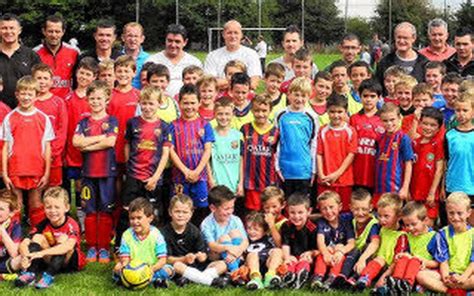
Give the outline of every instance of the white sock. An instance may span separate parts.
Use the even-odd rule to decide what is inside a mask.
[[[195,268],[189,267],[187,267],[184,272],[182,276],[193,282],[210,286],[212,282],[213,278],[212,278]]]
[[[215,279],[215,278],[219,277],[219,275],[216,268],[212,267],[211,268],[207,268],[207,269],[203,271],[203,274],[205,274],[205,276],[211,278],[211,280]]]

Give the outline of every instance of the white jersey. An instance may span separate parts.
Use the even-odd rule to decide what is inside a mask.
[[[161,52],[151,55],[145,62],[152,62],[156,64],[163,64],[169,69],[170,73],[170,82],[166,90],[169,95],[173,97],[178,93],[183,84],[182,79],[182,73],[185,68],[189,66],[194,65],[202,68],[202,64],[200,60],[194,56],[185,52],[183,56],[177,64],[173,64],[165,55],[163,50]]]
[[[263,40],[259,42],[255,48],[259,57],[262,58],[266,58],[267,54],[267,43]]]
[[[262,76],[262,71],[260,62],[259,57],[255,50],[244,46],[240,46],[238,50],[230,52],[224,46],[209,53],[205,61],[204,68],[205,73],[215,76],[219,78],[225,78],[224,68],[226,64],[230,61],[235,60],[239,60],[244,63],[247,67],[247,74],[251,77],[257,76],[260,77]]]

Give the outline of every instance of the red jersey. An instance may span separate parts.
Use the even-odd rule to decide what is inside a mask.
[[[280,88],[280,92],[286,94],[288,94],[289,88],[291,84],[296,77],[293,77],[292,79],[285,81],[281,84]],[[315,98],[316,96],[316,91],[314,85],[314,83],[312,79],[310,79],[312,90],[312,92],[310,98]]]
[[[71,90],[71,84],[75,66],[78,58],[79,52],[74,48],[68,44],[63,42],[57,52],[53,54],[48,47],[43,44],[39,45],[34,49],[39,56],[42,62],[48,65],[53,70],[53,85],[51,89],[52,93],[64,99],[68,95]]]
[[[376,151],[377,153],[376,141],[385,131],[380,117],[376,115],[369,117],[362,110],[358,113],[353,115],[350,119],[351,126],[353,126],[357,133],[358,139],[358,145],[353,164],[353,169],[357,172],[354,176],[354,184],[371,188],[374,186]]]
[[[55,134],[55,139],[51,143],[51,156],[52,158],[51,167],[62,167],[62,160],[65,148],[67,135],[67,131],[68,117],[66,105],[65,101],[61,98],[54,95],[50,98],[45,100],[38,100],[35,102],[35,106],[49,117]]]
[[[46,162],[44,153],[46,148],[46,144],[54,139],[54,132],[52,128],[51,123],[47,115],[35,108],[32,112],[23,112],[16,108],[7,115],[2,123],[1,137],[8,146],[8,176],[25,176],[40,177],[44,175]]]
[[[416,131],[413,139],[411,140],[414,140],[421,137],[422,133],[423,133],[421,125],[421,120],[417,119],[415,114],[411,114],[403,117],[402,124],[401,128],[404,133],[409,134],[415,123],[415,121],[418,121],[418,123]],[[439,140],[443,140],[445,132],[445,128],[444,125],[442,125],[439,132],[438,133],[435,137],[440,138]]]
[[[11,112],[11,108],[9,106],[2,102],[0,102],[0,122],[3,122],[4,119],[9,112]],[[3,148],[4,141],[1,139],[0,139],[0,149],[4,149]],[[0,169],[2,166],[2,161],[0,157]],[[2,174],[1,172],[0,175]],[[3,150],[0,150],[1,151]]]
[[[411,197],[416,201],[426,201],[429,192],[435,175],[437,161],[444,159],[444,148],[443,144],[444,132],[440,132],[442,136],[435,135],[428,143],[422,143],[422,137],[421,137],[413,141],[413,148],[415,156],[413,165],[413,169],[410,190]],[[439,193],[439,186],[435,193],[436,200],[438,199]]]
[[[383,98],[384,103],[393,103],[398,106],[399,104],[399,100],[397,98],[393,98],[388,96]]]
[[[67,139],[66,144],[66,153],[65,157],[66,161],[66,165],[69,167],[82,167],[82,157],[81,153],[77,148],[72,145],[72,139],[74,135],[76,127],[81,120],[87,117],[91,114],[90,108],[85,96],[80,98],[75,91],[69,96],[67,97],[66,102],[68,117]]]
[[[354,128],[345,123],[341,128],[335,128],[328,124],[320,129],[318,136],[317,154],[322,156],[323,160],[323,173],[327,175],[334,172],[339,169],[339,168],[349,153],[357,153],[357,134]],[[354,182],[352,163],[347,169],[331,186],[352,186]]]
[[[108,103],[107,113],[117,118],[118,122],[118,134],[116,144],[116,158],[118,163],[125,163],[125,156],[124,152],[125,142],[125,138],[126,124],[129,119],[133,118],[136,114],[138,102],[139,101],[140,91],[134,88],[129,91],[124,93],[116,89],[113,90],[109,104]]]
[[[210,121],[214,119],[214,110],[212,109],[204,109],[203,107],[199,107],[199,110],[198,110],[200,117],[208,121]]]
[[[44,220],[36,226],[37,227],[30,232],[33,234],[42,234],[46,239],[51,247],[56,246],[61,237],[65,236],[69,239],[73,239],[76,241],[75,246],[75,251],[78,256],[78,260],[77,265],[80,271],[85,265],[85,256],[80,247],[81,238],[81,234],[79,226],[77,222],[70,216],[66,216],[65,222],[60,226],[55,227],[50,223],[48,219]]]

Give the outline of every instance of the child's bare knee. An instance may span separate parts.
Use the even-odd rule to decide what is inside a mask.
[[[228,235],[222,235],[218,240],[219,243],[227,242],[231,241],[231,237]]]
[[[48,246],[49,246],[49,244],[46,238],[43,234],[36,234],[32,237],[31,242],[39,243],[38,244],[43,247]]]
[[[173,266],[173,269],[174,267],[176,273],[181,274],[183,274],[185,270],[187,267],[184,263],[180,262],[175,262]]]
[[[229,235],[231,239],[238,238],[242,238],[242,235],[240,231],[238,230],[231,230],[229,233]]]

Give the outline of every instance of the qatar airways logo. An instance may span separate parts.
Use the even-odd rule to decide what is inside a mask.
[[[271,150],[272,149],[268,146],[262,145],[248,145],[247,147],[247,151],[248,151],[253,155],[258,156],[262,156],[269,157],[272,155]]]

